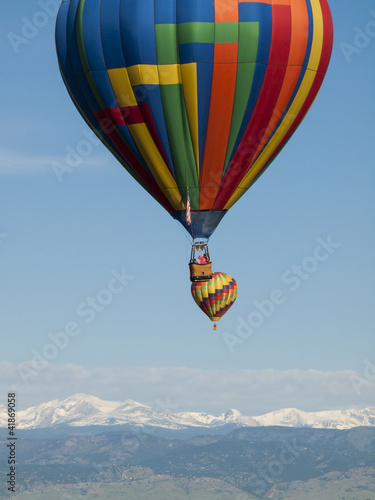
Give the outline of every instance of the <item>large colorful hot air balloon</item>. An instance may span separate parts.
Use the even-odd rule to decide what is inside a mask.
[[[194,239],[208,240],[224,215],[269,166],[293,134],[312,104],[324,79],[332,50],[333,34],[332,20],[327,0],[63,0],[57,19],[56,42],[61,73],[71,97],[84,119],[123,166],[174,218],[181,222]]]

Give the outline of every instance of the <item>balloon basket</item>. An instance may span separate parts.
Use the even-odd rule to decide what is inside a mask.
[[[217,331],[218,328],[216,322],[213,327],[213,330],[216,331]]]

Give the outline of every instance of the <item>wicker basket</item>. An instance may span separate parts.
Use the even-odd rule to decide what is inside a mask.
[[[212,271],[211,267],[212,263],[208,262],[204,264],[200,264],[195,262],[191,262],[190,264],[189,262],[190,274],[190,279],[192,282],[201,281],[209,281],[212,277]]]

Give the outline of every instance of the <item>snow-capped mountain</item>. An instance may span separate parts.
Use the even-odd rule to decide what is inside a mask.
[[[325,411],[312,413],[293,409],[283,409],[260,416],[252,417],[244,416],[238,411],[234,409],[216,416],[205,413],[189,412],[183,412],[171,414],[164,411],[155,409],[131,400],[122,402],[104,401],[96,397],[83,394],[77,394],[62,401],[54,400],[17,413],[17,428],[25,430],[31,429],[52,428],[62,425],[77,427],[127,425],[135,428],[152,427],[173,430],[180,430],[197,427],[211,429],[227,426],[236,427],[256,427],[275,426],[321,428],[332,429],[347,429],[363,426],[375,426],[375,407],[359,410]],[[7,415],[5,406],[0,404],[0,427],[7,427]]]
[[[253,418],[262,426],[271,426],[275,425],[287,427],[303,427],[316,428],[337,429],[341,430],[364,426],[375,426],[375,407],[359,410],[340,410],[334,411],[306,412],[295,409],[284,409],[280,410]]]

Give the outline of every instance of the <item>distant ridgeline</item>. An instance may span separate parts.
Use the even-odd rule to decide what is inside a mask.
[[[282,491],[284,499],[301,498],[301,492],[308,480],[310,490],[316,491],[315,498],[331,500],[340,492],[343,498],[347,491],[353,499],[375,499],[375,428],[363,427],[346,430],[274,427],[241,428],[226,434],[203,434],[182,440],[180,431],[169,431],[174,438],[165,438],[152,431],[148,433],[140,429],[132,432],[111,427],[109,432],[99,434],[91,433],[92,428],[75,429],[74,434],[69,434],[72,428],[65,427],[65,437],[60,428],[58,437],[43,436],[43,430],[20,431],[18,445],[18,493],[37,488],[35,499],[53,498],[57,491],[77,495],[79,486],[81,493],[89,497],[95,491],[99,498],[117,498],[115,492],[125,498],[149,498],[150,487],[155,494],[152,498],[161,500],[170,487],[176,499],[187,499],[250,500],[256,498],[266,498],[272,493],[276,497]],[[0,497],[5,498],[5,473],[0,474]],[[298,484],[299,492],[296,497],[297,480],[303,482]],[[1,446],[6,445],[3,437]],[[326,497],[327,490],[331,496]],[[213,493],[217,496],[206,496]],[[164,483],[160,482],[161,475]]]

